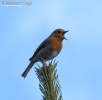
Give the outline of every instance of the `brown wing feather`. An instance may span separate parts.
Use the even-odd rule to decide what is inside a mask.
[[[48,45],[50,40],[48,39],[50,38],[48,38],[44,40],[39,46],[36,50],[33,55],[29,60],[31,61],[36,55],[40,50]]]

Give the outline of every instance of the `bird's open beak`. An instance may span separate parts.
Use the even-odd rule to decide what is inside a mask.
[[[63,33],[69,32],[69,30],[68,30]]]
[[[63,33],[65,34],[67,32],[69,32],[69,30],[68,30]],[[64,37],[65,40],[69,40],[68,39]]]

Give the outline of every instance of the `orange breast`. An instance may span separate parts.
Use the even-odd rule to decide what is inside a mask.
[[[61,51],[62,47],[62,41],[60,41],[55,37],[54,36],[51,40],[50,49],[52,51],[57,51],[59,53]]]

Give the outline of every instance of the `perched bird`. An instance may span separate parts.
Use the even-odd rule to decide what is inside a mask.
[[[46,61],[50,60],[57,56],[60,52],[62,48],[62,42],[65,38],[67,40],[64,35],[65,35],[66,32],[69,32],[62,29],[57,29],[53,31],[52,34],[41,43],[34,53],[34,55],[28,60],[30,60],[30,64],[28,66],[22,74],[23,77],[25,78],[32,67],[35,63],[39,61],[43,63],[43,65],[46,65]]]

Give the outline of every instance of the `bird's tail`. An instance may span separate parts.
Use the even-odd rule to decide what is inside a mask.
[[[30,62],[30,63],[23,73],[22,74],[21,76],[25,78],[32,67],[35,63],[36,62]]]

